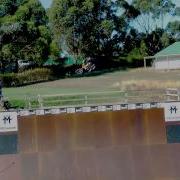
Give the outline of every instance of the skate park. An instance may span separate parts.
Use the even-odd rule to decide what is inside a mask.
[[[147,179],[152,180],[166,179],[177,180],[180,176],[179,170],[180,165],[179,160],[179,155],[180,145],[172,140],[172,126],[178,125],[178,116],[179,102],[170,102],[168,103],[122,104],[76,107],[28,110],[24,110],[16,112],[2,112],[1,117],[6,117],[4,121],[6,123],[3,129],[1,126],[1,136],[0,175],[3,180],[9,179],[20,180],[47,180],[51,179],[56,180],[62,179],[67,180],[77,179],[104,180],[116,179],[131,180]],[[9,124],[7,116],[11,119]]]
[[[180,180],[180,174],[180,80],[180,0],[154,0],[150,1],[142,0],[84,0],[80,1],[60,0],[0,0],[0,7],[0,180]]]

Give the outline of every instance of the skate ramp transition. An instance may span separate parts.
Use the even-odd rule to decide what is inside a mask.
[[[179,180],[180,176],[180,158],[179,154],[180,150],[180,144],[167,144],[167,141],[163,109],[154,108],[150,109],[125,110],[110,112],[100,112],[80,113],[52,115],[19,117],[18,121],[17,148],[17,154],[5,155],[0,155],[0,180],[64,180]]]

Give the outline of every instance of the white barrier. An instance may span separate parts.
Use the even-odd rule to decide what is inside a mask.
[[[176,121],[174,122],[180,121],[180,102],[166,102],[164,103],[159,103],[159,107],[164,108],[165,121],[167,122],[171,122]]]
[[[52,109],[41,109],[33,111],[34,110],[23,110],[19,112],[19,115],[22,116],[27,116],[31,115],[35,112],[36,115],[52,114],[71,113],[91,112],[97,112],[112,111],[116,111],[130,109],[128,110],[135,109],[141,109],[160,108],[164,108],[165,117],[165,121],[168,122],[176,121],[180,121],[180,102],[164,102],[162,103],[153,102],[149,103],[141,103],[135,104],[131,103],[127,104],[117,104],[99,105],[87,106],[69,107],[63,107]]]
[[[38,115],[55,114],[74,113],[93,112],[114,111],[124,110],[129,109],[143,109],[160,108],[164,108],[164,114],[166,123],[167,122],[175,122],[179,121],[180,123],[180,102],[178,101],[174,102],[167,102],[159,103],[155,102],[149,103],[127,104],[116,104],[100,105],[86,106],[70,107],[66,107],[43,109],[22,110],[20,110],[16,112],[1,112],[0,115],[0,133],[5,132],[18,131],[18,127],[17,116],[23,116]]]
[[[18,131],[17,115],[17,112],[1,112],[0,115],[0,130],[1,134],[3,132],[7,132]]]

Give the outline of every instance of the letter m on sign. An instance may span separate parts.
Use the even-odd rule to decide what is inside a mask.
[[[174,111],[175,115],[177,111],[178,110],[176,106],[171,106],[170,109],[171,115]]]
[[[11,118],[10,114],[9,116],[4,116],[3,118],[4,124],[9,123],[10,124],[12,119]]]

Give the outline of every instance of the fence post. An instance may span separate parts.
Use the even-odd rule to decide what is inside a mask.
[[[125,92],[125,103],[128,103],[128,92]]]
[[[146,58],[144,56],[144,67],[146,70]]]
[[[85,99],[85,105],[89,104],[88,103],[88,98],[86,94]]]
[[[25,94],[24,98],[25,102],[25,107],[28,108],[27,100],[27,96]]]
[[[28,99],[28,108],[31,109],[31,100],[30,102],[31,98],[29,96]]]
[[[38,100],[39,106],[41,109],[43,107],[43,103],[42,98],[39,94],[38,96]]]

